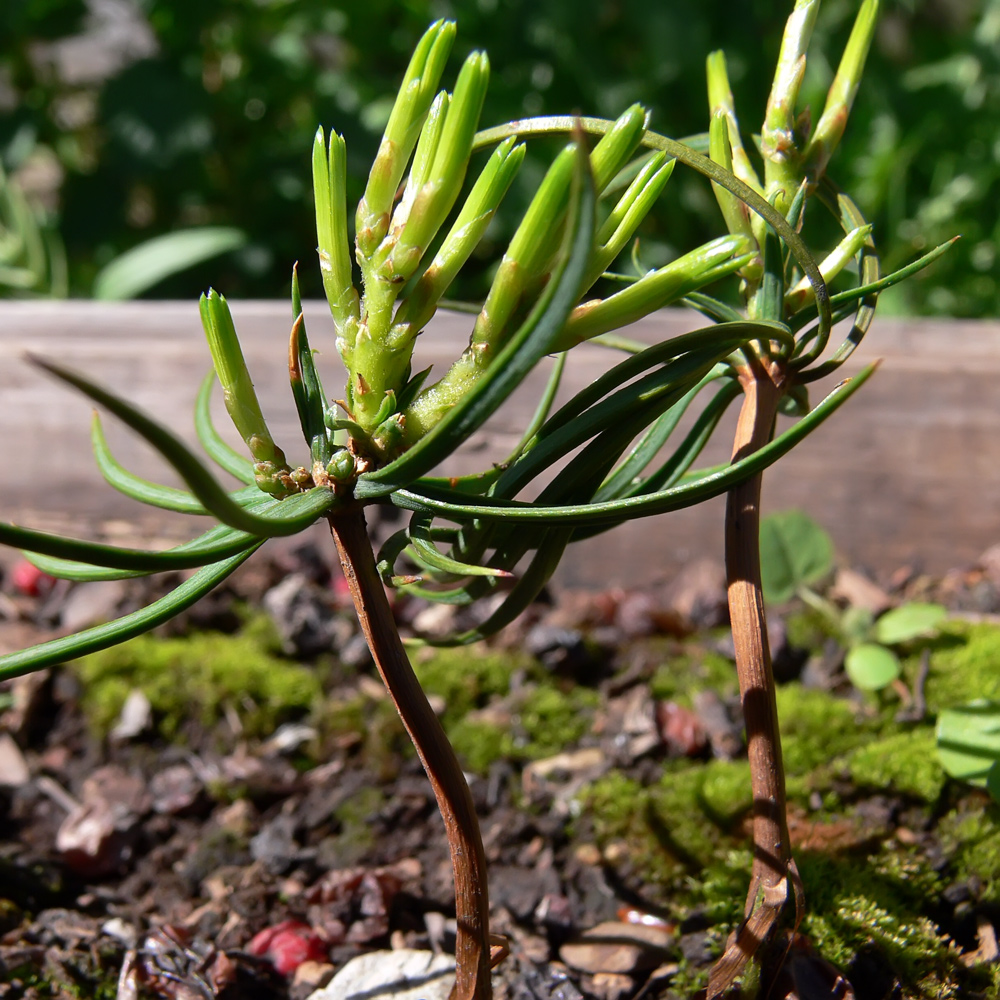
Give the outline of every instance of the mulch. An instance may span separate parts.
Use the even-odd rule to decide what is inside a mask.
[[[411,753],[368,761],[360,734],[341,734],[317,761],[304,752],[314,735],[304,722],[291,722],[266,738],[247,738],[233,714],[206,730],[192,721],[174,741],[165,739],[140,697],[112,736],[97,736],[85,715],[82,685],[70,668],[54,668],[0,686],[0,1000],[57,997],[304,1000],[352,957],[372,949],[409,947],[448,952],[454,936],[451,870],[443,831],[426,778]],[[717,566],[699,564],[671,584],[634,593],[552,594],[498,640],[498,647],[525,650],[553,676],[584,683],[599,694],[598,724],[575,745],[542,761],[499,760],[470,780],[490,861],[493,929],[510,937],[511,954],[498,971],[497,1000],[653,1000],[703,976],[725,940],[708,913],[676,913],[645,895],[642,875],[586,841],[587,817],[573,816],[575,791],[609,769],[648,785],[670,759],[731,759],[743,754],[738,701],[707,689],[689,706],[651,696],[650,662],[667,644],[696,641],[726,656],[724,595]],[[247,606],[269,609],[291,655],[315,656],[324,641],[342,652],[336,683],[371,693],[375,679],[344,605],[343,588],[326,554],[310,548],[253,559],[229,584],[166,631],[173,636],[194,628],[233,631]],[[146,581],[91,591],[22,580],[8,573],[0,600],[0,644],[10,649],[128,609],[152,595]],[[784,971],[771,996],[831,997],[848,984],[799,938],[781,938]],[[981,908],[969,923],[969,888],[937,901],[940,925],[980,962],[995,962]],[[858,998],[906,995],[887,959],[872,952],[845,971]],[[990,616],[1000,603],[971,570],[932,585],[954,606]],[[403,630],[455,625],[437,609],[402,601],[396,608]],[[868,796],[860,811],[880,811],[882,838],[897,834],[908,814],[888,796]],[[784,679],[801,675],[807,657],[783,644],[780,618],[774,620],[777,660]],[[800,837],[843,843],[857,832],[797,816]],[[345,832],[345,809],[364,803],[361,827]],[[885,586],[933,588],[903,572]],[[824,666],[831,687],[844,684],[837,662]]]

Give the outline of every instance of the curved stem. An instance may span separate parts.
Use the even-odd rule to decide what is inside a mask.
[[[754,806],[753,829],[754,858],[744,920],[710,973],[708,998],[721,994],[740,974],[774,926],[787,899],[789,878],[793,885],[797,915],[801,912],[803,901],[801,886],[791,855],[786,816],[786,795],[771,657],[768,642],[761,581],[759,535],[762,474],[757,473],[727,494],[725,542],[729,608],[746,730]],[[779,367],[751,355],[750,364],[739,373],[744,395],[734,441],[733,462],[743,458],[769,443],[783,389],[783,373]]]
[[[456,981],[449,1000],[491,1000],[489,910],[485,852],[470,791],[456,756],[413,671],[397,631],[369,541],[362,507],[331,512],[328,519],[359,620],[382,678],[430,780],[439,809],[444,820],[453,865],[456,897]]]

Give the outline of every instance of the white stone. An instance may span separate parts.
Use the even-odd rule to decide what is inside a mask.
[[[310,995],[309,1000],[407,1000],[447,1000],[454,982],[454,956],[413,949],[400,949],[391,951],[378,951],[355,957],[337,973],[328,985]]]
[[[22,787],[30,781],[31,777],[28,765],[20,749],[12,737],[7,733],[0,733],[0,785],[13,788]]]

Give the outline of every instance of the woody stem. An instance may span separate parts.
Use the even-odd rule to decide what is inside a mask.
[[[785,783],[774,684],[761,582],[759,538],[762,475],[758,473],[732,489],[727,496],[725,542],[729,608],[746,731],[754,808],[753,821],[754,857],[743,925],[710,974],[708,997],[717,996],[737,978],[774,926],[788,896],[788,879],[791,869],[797,907],[801,904],[800,886],[792,862],[787,828]],[[734,462],[760,449],[770,440],[782,392],[782,375],[780,369],[754,356],[741,374],[744,396],[736,430],[732,457]]]
[[[331,514],[329,521],[356,612],[378,670],[430,780],[445,827],[453,865],[456,899],[456,981],[449,1000],[491,1000],[489,917],[488,889],[485,854],[471,794],[457,757],[412,668],[395,625],[369,541],[362,507]]]

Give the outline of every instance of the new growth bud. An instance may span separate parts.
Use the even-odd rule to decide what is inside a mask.
[[[827,164],[842,137],[859,84],[875,30],[879,7],[879,0],[864,0],[857,17],[833,82],[829,90],[824,110],[804,151],[803,158],[811,178],[815,183],[823,174]]]
[[[340,449],[332,457],[326,467],[327,474],[337,482],[346,482],[353,478],[356,472],[356,464],[354,456],[346,449]]]
[[[756,248],[752,238],[740,234],[719,238],[659,269],[651,272],[623,290],[603,300],[597,299],[582,303],[571,314],[555,350],[567,350],[576,344],[598,335],[627,325],[699,288],[731,273],[746,265],[755,255]]]
[[[442,100],[441,124],[435,123],[435,135],[426,154],[427,164],[418,163],[416,157],[404,198],[396,215],[402,215],[400,222],[393,218],[392,237],[395,241],[389,257],[389,271],[394,280],[408,280],[457,199],[463,182],[489,79],[489,64],[485,53],[472,53],[464,63],[451,100]]]
[[[751,240],[753,245],[758,246],[746,205],[730,191],[713,181],[712,188],[728,230],[731,234],[744,236]],[[710,126],[710,157],[716,164],[733,173],[733,152],[730,142],[728,119],[724,111],[720,110],[712,114]],[[759,248],[757,258],[744,269],[746,277],[752,280],[759,278],[762,270]]]
[[[707,57],[706,69],[707,73],[709,108],[712,118],[721,113],[725,117],[728,128],[728,137],[732,161],[732,170],[737,177],[758,193],[762,193],[762,185],[743,144],[735,109],[735,105],[729,82],[726,60],[723,52],[719,50],[712,53]]]
[[[820,0],[796,0],[795,8],[787,20],[761,134],[761,151],[765,165],[765,196],[782,214],[786,212],[800,180],[800,152],[797,145],[795,111],[799,90],[805,70],[806,53],[820,5]]]
[[[571,144],[556,157],[532,200],[502,260],[483,307],[476,320],[469,346],[441,380],[421,392],[405,411],[405,422],[400,429],[404,443],[414,443],[430,430],[478,380],[489,367],[523,313],[551,275],[562,239],[574,166],[575,147]],[[598,194],[618,175],[636,149],[645,129],[646,111],[637,104],[626,111],[596,145],[589,158]],[[620,202],[610,226],[601,231],[607,243],[597,249],[598,254],[620,241],[626,241],[669,177],[670,168],[655,156]],[[595,257],[592,281],[605,269],[603,258]]]
[[[840,273],[870,240],[872,225],[868,224],[856,228],[847,234],[834,250],[818,266],[824,282],[829,282]],[[803,278],[785,294],[785,304],[787,311],[792,314],[800,310],[815,300],[815,291],[808,279]]]
[[[505,254],[473,331],[471,346],[477,347],[479,363],[487,361],[502,342],[526,293],[540,289],[553,268],[563,231],[575,156],[574,146],[570,145],[563,150],[552,164],[534,197]],[[645,128],[646,112],[640,105],[634,105],[622,115],[596,145],[590,156],[595,188],[599,194],[623,168],[639,143]],[[602,265],[593,280],[605,269]]]
[[[658,152],[645,163],[598,231],[593,263],[583,283],[584,290],[589,288],[610,266],[625,246],[662,192],[676,165],[676,160],[666,158],[666,154]]]
[[[515,137],[510,137],[498,146],[482,171],[453,225],[441,245],[434,259],[421,276],[410,294],[399,306],[394,321],[394,337],[415,337],[434,314],[438,302],[479,243],[508,189],[524,158],[525,144],[515,145]]]
[[[247,445],[254,460],[258,484],[266,493],[286,492],[283,487],[274,485],[280,477],[290,472],[283,453],[273,440],[265,422],[246,364],[228,305],[224,297],[211,289],[200,298],[200,313],[216,372],[223,389],[225,406],[237,430]]]
[[[346,193],[346,145],[342,136],[331,133],[327,149],[322,126],[317,131],[313,146],[312,167],[317,229],[319,262],[325,291],[337,331],[338,346],[343,345],[342,350],[351,347],[356,336],[359,313],[358,295],[353,283],[347,224]]]
[[[440,20],[431,26],[417,45],[395,102],[370,174],[365,193],[358,206],[356,222],[358,252],[364,258],[370,258],[388,231],[392,203],[436,90],[455,36],[455,22]]]

